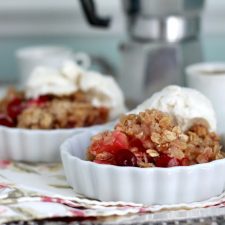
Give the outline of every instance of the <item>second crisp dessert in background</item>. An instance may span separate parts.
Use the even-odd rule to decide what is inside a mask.
[[[63,66],[59,70],[43,67],[36,68],[28,80],[24,91],[18,91],[14,89],[10,89],[4,98],[0,101],[0,124],[10,127],[16,127],[32,129],[49,129],[66,128],[85,127],[97,124],[103,124],[115,118],[126,111],[123,93],[115,81],[112,77],[103,75],[99,73],[91,71],[85,71],[76,64],[72,62],[65,62]]]

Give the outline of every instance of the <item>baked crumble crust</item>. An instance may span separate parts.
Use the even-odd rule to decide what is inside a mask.
[[[30,107],[26,109],[19,115],[18,120],[18,127],[22,128],[37,129],[53,129],[62,128],[83,127],[90,126],[95,124],[99,124],[107,122],[108,118],[108,109],[104,108],[97,108],[88,103],[77,103],[72,101],[60,99],[56,99],[52,101],[41,107],[35,106]]]
[[[119,122],[115,127],[115,131],[121,132],[121,134],[125,134],[129,143],[128,149],[135,157],[137,161],[135,166],[142,167],[151,167],[160,166],[160,164],[164,165],[168,160],[168,166],[173,166],[182,165],[182,166],[208,162],[218,159],[224,158],[224,154],[221,150],[220,140],[218,135],[209,131],[205,124],[195,123],[190,129],[183,133],[180,128],[176,124],[170,115],[154,109],[151,110],[147,110],[138,114],[131,114],[122,116]],[[93,137],[88,153],[89,160],[95,161],[102,163],[110,161],[110,164],[118,165],[113,157],[115,152],[104,151],[98,152],[95,147],[99,140],[103,141],[103,146],[106,142],[110,143],[110,133],[104,132]],[[103,138],[109,137],[108,141]],[[120,151],[117,149],[116,154]]]
[[[68,128],[85,127],[93,125],[105,123],[109,120],[109,109],[104,107],[94,107],[87,98],[84,92],[78,91],[70,95],[66,96],[54,96],[50,95],[46,96],[42,96],[36,99],[26,99],[24,92],[18,91],[13,87],[8,89],[6,95],[0,102],[0,111],[1,115],[7,115],[9,112],[9,105],[13,104],[10,111],[14,114],[16,113],[16,118],[13,118],[13,127],[25,128],[32,129],[49,129]],[[11,123],[11,118],[5,116],[7,120],[9,118]]]

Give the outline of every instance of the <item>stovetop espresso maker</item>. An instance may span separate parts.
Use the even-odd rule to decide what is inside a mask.
[[[125,15],[127,23],[128,38],[120,45],[121,59],[119,82],[123,90],[128,101],[137,104],[150,96],[154,92],[159,90],[167,85],[173,84],[184,85],[185,83],[183,72],[185,67],[190,64],[203,61],[201,42],[199,37],[201,20],[201,14],[204,4],[204,0],[122,0]],[[95,9],[95,5],[93,0],[80,0],[84,10],[87,19],[90,24],[97,27],[106,28],[110,26],[110,18],[103,18],[98,16]]]

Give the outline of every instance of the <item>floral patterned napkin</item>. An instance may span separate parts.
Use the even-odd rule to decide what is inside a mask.
[[[207,207],[225,207],[225,193],[219,196],[203,202],[188,204],[168,205],[158,205],[146,206],[139,204],[119,202],[102,202],[85,198],[75,193],[75,191],[67,184],[61,164],[31,164],[7,161],[0,161],[0,223],[22,220],[24,221],[29,220],[49,218],[60,217],[77,217],[81,218],[120,215],[120,216],[132,213],[148,212],[151,213],[157,212],[163,210],[170,210],[189,209]]]

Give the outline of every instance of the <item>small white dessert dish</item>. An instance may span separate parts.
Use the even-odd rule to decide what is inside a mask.
[[[33,130],[17,128],[11,128],[0,126],[0,160],[10,160],[32,162],[57,162],[61,161],[59,148],[62,142],[70,137],[81,133],[87,130],[88,128],[61,129],[53,130]],[[105,126],[98,126],[103,127]]]
[[[85,128],[49,130],[32,130],[17,128],[11,128],[0,126],[0,158],[3,160],[10,160],[32,162],[60,162],[59,148],[60,144],[65,140],[70,137],[84,131]]]
[[[0,100],[0,158],[5,159],[18,160],[34,162],[51,162],[60,160],[59,145],[67,138],[78,133],[82,132],[91,127],[106,124],[113,120],[126,111],[123,94],[117,83],[112,77],[91,71],[86,71],[71,61],[66,61],[61,68],[57,69],[49,67],[37,67],[30,76],[23,90],[9,89],[5,96]]]
[[[104,201],[120,201],[147,204],[169,204],[188,203],[202,201],[221,194],[225,189],[225,156],[221,149],[219,137],[216,133],[216,120],[213,108],[209,100],[196,90],[174,86],[169,86],[154,95],[134,110],[120,118],[115,125],[102,132],[96,128],[92,128],[65,141],[61,146],[61,155],[67,179],[76,192],[90,198],[98,199]],[[221,177],[218,179],[218,172]]]
[[[97,164],[86,160],[87,149],[90,143],[90,138],[100,131],[97,129],[90,129],[89,131],[75,136],[69,139],[61,145],[61,155],[65,172],[68,182],[74,189],[78,193],[90,198],[97,199],[103,201],[117,201],[132,202],[146,204],[169,204],[186,203],[202,201],[221,194],[225,188],[225,159],[217,160],[212,162],[190,166],[165,168],[145,168],[123,167],[108,165]]]

